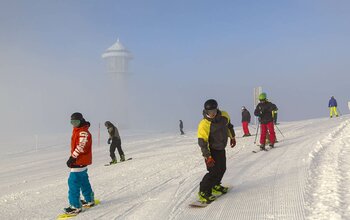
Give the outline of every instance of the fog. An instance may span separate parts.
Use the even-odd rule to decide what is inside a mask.
[[[258,1],[250,4],[240,1],[228,1],[224,4],[206,4],[201,1],[164,3],[160,1],[152,1],[148,3],[121,1],[88,2],[84,1],[2,1],[0,9],[0,95],[1,99],[0,118],[1,123],[0,134],[1,139],[49,133],[71,132],[70,115],[77,111],[82,112],[95,131],[106,119],[118,124],[115,108],[123,104],[113,99],[113,85],[100,55],[119,38],[135,57],[130,64],[129,89],[128,94],[130,106],[130,128],[178,132],[179,119],[183,120],[185,129],[195,129],[202,116],[203,103],[211,97],[219,101],[219,108],[228,111],[235,126],[240,126],[240,109],[244,104],[253,114],[253,88],[259,86],[279,108],[279,121],[287,121],[321,117],[328,117],[328,100],[333,95],[337,100],[341,113],[348,113],[347,104],[350,99],[348,90],[350,78],[349,70],[350,46],[348,42],[350,31],[349,14],[350,4],[344,0],[331,5],[326,1],[315,1],[307,4],[300,1],[285,3],[274,1],[267,4]]]

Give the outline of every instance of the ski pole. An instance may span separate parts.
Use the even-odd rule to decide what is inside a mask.
[[[285,137],[280,130],[276,124],[275,126],[280,133],[283,137],[284,139]]]
[[[256,144],[257,137],[260,123],[260,121],[257,125],[257,130],[256,131],[254,144]]]

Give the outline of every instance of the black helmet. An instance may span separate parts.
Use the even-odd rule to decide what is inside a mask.
[[[210,99],[206,101],[204,105],[204,109],[206,110],[210,110],[217,109],[218,105],[217,101],[213,99]]]

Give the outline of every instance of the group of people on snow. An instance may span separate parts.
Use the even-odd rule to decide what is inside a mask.
[[[217,101],[213,99],[209,99],[204,103],[203,118],[199,123],[198,128],[198,144],[201,150],[206,166],[208,172],[203,177],[199,185],[199,191],[198,195],[200,203],[210,203],[215,200],[216,196],[227,193],[228,187],[222,186],[221,181],[226,170],[226,153],[225,149],[229,138],[230,140],[229,144],[232,148],[236,146],[236,135],[229,116],[227,112],[219,109]],[[76,112],[71,115],[71,124],[73,127],[71,142],[71,155],[67,161],[67,165],[71,170],[68,180],[69,191],[68,196],[70,206],[64,211],[69,214],[77,214],[82,211],[82,207],[89,207],[94,206],[94,193],[89,182],[87,166],[92,163],[92,137],[89,131],[90,123],[86,121],[81,113]],[[268,100],[266,93],[259,94],[259,102],[254,111],[254,115],[258,118],[261,130],[260,135],[260,146],[261,150],[266,150],[266,141],[268,141],[270,147],[273,148],[276,141],[276,137],[274,127],[277,123],[277,106]],[[120,161],[125,161],[125,156],[121,146],[121,139],[117,128],[109,121],[104,122],[109,135],[107,143],[110,144],[110,150],[111,164],[117,163],[115,152],[117,148],[120,157]],[[245,106],[242,106],[242,119],[243,137],[247,137],[251,136],[248,126],[251,120],[251,115]],[[330,117],[332,118],[333,114],[338,118],[337,103],[333,95],[329,101]],[[183,121],[179,119],[180,135],[185,134],[183,130]],[[81,191],[85,200],[80,200],[80,191]]]

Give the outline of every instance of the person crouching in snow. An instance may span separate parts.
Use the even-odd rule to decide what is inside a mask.
[[[89,131],[90,123],[86,121],[81,113],[77,112],[71,115],[71,122],[73,129],[71,140],[71,154],[67,162],[67,166],[72,169],[71,170],[68,180],[68,186],[69,188],[68,197],[70,205],[69,207],[64,209],[65,213],[70,214],[77,214],[82,211],[82,206],[86,207],[90,207],[94,205],[94,193],[92,190],[87,171],[88,171],[87,166],[92,164],[92,137]],[[80,190],[83,195],[85,200],[80,200]]]
[[[254,113],[255,116],[259,117],[259,119],[261,130],[260,143],[260,147],[262,150],[266,150],[265,146],[266,142],[267,131],[268,133],[269,131],[269,137],[270,141],[269,145],[270,147],[274,147],[274,142],[275,144],[276,137],[274,129],[274,125],[273,121],[272,112],[273,111],[277,109],[277,106],[267,100],[266,93],[262,93],[259,95],[259,99],[260,103],[256,106]]]
[[[200,184],[200,189],[198,194],[200,203],[210,203],[215,200],[215,195],[224,194],[228,192],[228,188],[221,185],[221,181],[226,170],[226,154],[225,150],[229,136],[230,138],[230,146],[233,147],[236,145],[235,134],[232,123],[231,124],[229,115],[224,111],[220,111],[218,108],[218,104],[215,99],[210,99],[205,102],[203,113],[204,118],[200,122],[198,128],[198,143],[201,149],[206,165],[208,172],[203,178]]]
[[[246,108],[245,106],[242,106],[242,126],[244,134],[243,137],[251,136],[250,132],[249,131],[248,124],[250,123],[251,117],[250,113]]]

